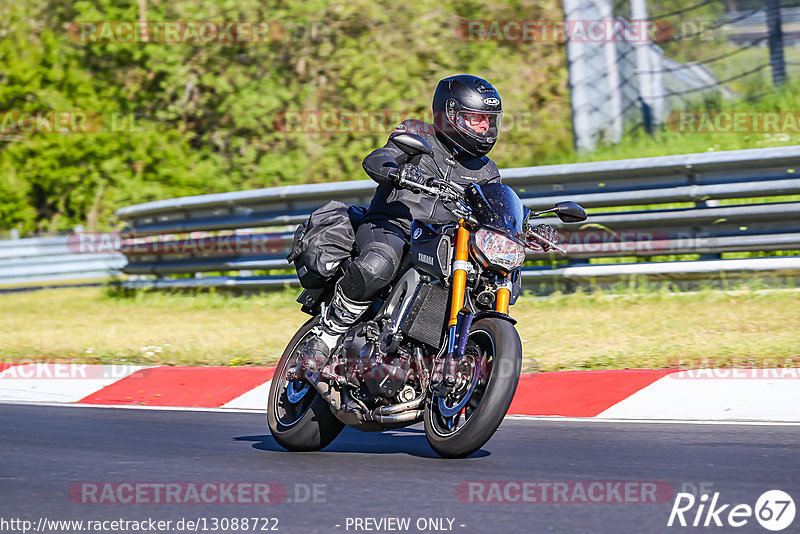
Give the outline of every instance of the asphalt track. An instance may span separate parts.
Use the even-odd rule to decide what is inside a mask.
[[[706,484],[705,489],[720,493],[720,502],[754,504],[761,493],[772,488],[786,491],[800,504],[800,426],[628,423],[507,419],[490,442],[474,456],[463,460],[442,460],[433,454],[420,427],[369,434],[346,429],[327,450],[317,453],[291,453],[281,450],[268,434],[263,414],[113,409],[77,407],[0,405],[0,518],[67,520],[206,518],[206,528],[211,518],[278,517],[278,532],[364,532],[347,526],[347,518],[407,517],[411,520],[409,532],[432,531],[415,527],[418,518],[453,518],[452,531],[460,533],[553,532],[579,533],[728,532],[767,532],[752,518],[743,528],[666,527],[673,495],[658,503],[467,503],[457,489],[469,481],[650,481],[669,484],[675,492]],[[85,504],[68,492],[76,483],[89,482],[276,482],[286,487],[289,501],[275,504]],[[312,484],[322,484],[316,502],[301,501]],[[800,532],[800,513],[790,528],[783,532]]]

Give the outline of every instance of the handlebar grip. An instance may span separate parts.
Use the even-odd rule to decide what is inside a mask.
[[[543,243],[547,244],[551,250],[555,250],[562,254],[566,255],[567,251],[563,248],[557,244],[552,242],[535,232],[530,232],[528,235]]]
[[[391,179],[396,180],[396,185],[402,188],[406,189],[415,190],[419,190],[418,184],[417,184],[399,176],[398,170],[394,169],[388,172]]]

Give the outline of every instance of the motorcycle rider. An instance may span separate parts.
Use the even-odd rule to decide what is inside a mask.
[[[363,160],[364,171],[379,184],[368,210],[356,233],[356,250],[358,254],[338,282],[330,305],[326,308],[319,325],[312,331],[314,335],[305,345],[298,356],[298,365],[313,373],[322,370],[341,338],[369,307],[375,295],[394,279],[409,245],[410,226],[413,219],[445,220],[452,217],[433,196],[406,188],[401,183],[427,185],[429,177],[438,176],[437,163],[449,180],[463,186],[500,182],[500,175],[494,162],[486,156],[496,142],[500,131],[503,111],[499,93],[488,81],[472,75],[457,75],[440,80],[435,91],[432,104],[434,123],[430,124],[419,120],[405,120],[393,130],[386,145],[373,151]],[[427,155],[410,157],[393,143],[392,137],[404,133],[412,133],[422,136],[432,147],[436,163]],[[555,231],[548,227],[543,235],[555,243]]]

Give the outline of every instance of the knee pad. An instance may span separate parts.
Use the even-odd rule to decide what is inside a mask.
[[[390,245],[379,242],[371,242],[350,265],[341,282],[343,292],[351,299],[363,301],[370,299],[393,279],[399,265],[400,259]]]

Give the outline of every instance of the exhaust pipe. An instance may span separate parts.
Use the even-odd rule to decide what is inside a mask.
[[[364,403],[348,394],[346,390],[338,390],[325,381],[316,381],[311,383],[317,391],[325,398],[337,419],[350,426],[366,430],[381,430],[374,424],[383,425],[409,424],[422,419],[424,411],[420,409],[425,399],[424,394],[414,400],[394,405],[378,407],[370,411]]]
[[[372,411],[373,416],[385,416],[397,414],[418,408],[422,405],[425,399],[425,394],[413,400],[398,404],[379,407]]]
[[[376,413],[377,410],[372,413],[373,419],[383,425],[406,424],[421,421],[425,410],[413,410],[391,415],[381,415],[380,413]]]
[[[399,424],[404,425],[422,420],[424,412],[420,407],[423,405],[425,398],[424,392],[421,396],[413,400],[394,405],[386,406],[382,406],[375,409],[370,414],[372,419],[384,425],[394,425]]]

